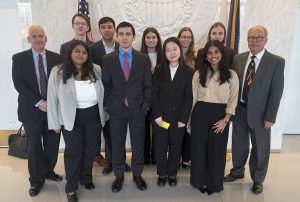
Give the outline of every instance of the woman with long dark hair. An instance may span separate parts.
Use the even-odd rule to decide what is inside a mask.
[[[148,55],[150,59],[151,63],[151,68],[152,74],[154,73],[155,69],[156,66],[160,64],[162,55],[162,43],[161,38],[157,29],[153,27],[149,27],[144,30],[142,38],[141,50],[140,51]],[[145,130],[145,138],[144,155],[144,159],[145,165],[149,165],[151,161],[152,164],[156,164],[155,154],[154,143],[155,136],[153,126],[152,129],[152,136],[151,133],[151,123],[152,119],[150,110],[148,113],[146,117]]]
[[[225,61],[230,68],[234,68],[232,66],[233,62],[233,58],[236,53],[235,50],[225,46],[226,34],[226,29],[223,23],[221,22],[215,22],[210,28],[207,37],[207,41],[212,41],[216,40],[220,42],[224,45],[225,51]],[[198,69],[200,64],[202,63],[201,59],[203,58],[203,48],[202,48],[198,50],[197,57],[195,65],[195,69]]]
[[[65,143],[64,159],[66,178],[67,181],[65,189],[67,196],[67,201],[72,202],[78,200],[76,192],[78,189],[78,182],[86,187],[86,189],[94,189],[94,185],[92,179],[92,172],[93,162],[97,151],[97,147],[100,141],[101,125],[105,122],[104,118],[103,103],[104,90],[101,80],[101,70],[99,66],[93,64],[88,46],[83,41],[77,40],[73,40],[70,45],[63,63],[53,68],[49,77],[48,92],[48,122],[49,128],[59,133],[61,128]]]
[[[193,108],[191,116],[191,147],[192,151],[191,156],[191,176],[190,181],[192,186],[199,189],[202,193],[206,192],[210,195],[214,192],[218,192],[223,190],[223,179],[226,160],[226,152],[229,128],[228,123],[231,116],[235,114],[235,109],[237,104],[239,83],[237,75],[234,71],[230,69],[228,65],[225,61],[225,49],[223,44],[218,41],[208,41],[203,50],[203,58],[198,70],[194,74],[192,83],[193,89]]]
[[[170,186],[177,186],[177,171],[181,153],[182,141],[184,134],[186,125],[189,119],[192,103],[192,78],[193,72],[191,68],[185,65],[181,45],[178,39],[174,37],[170,37],[164,42],[162,59],[161,63],[155,70],[153,82],[152,105],[152,111],[154,120],[155,142],[155,150],[157,165],[157,173],[158,175],[157,186],[164,186],[168,180]]]

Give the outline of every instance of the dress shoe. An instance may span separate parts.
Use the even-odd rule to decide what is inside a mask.
[[[67,201],[70,202],[77,202],[78,200],[78,199],[77,195],[75,191],[67,193]]]
[[[209,189],[206,190],[206,191],[208,195],[211,195],[215,192]]]
[[[40,187],[36,186],[31,186],[29,190],[29,195],[32,196],[37,196],[38,195],[40,191]]]
[[[136,184],[137,188],[142,191],[148,190],[147,189],[147,185],[145,181],[142,177],[143,176],[135,176],[134,175],[133,180]]]
[[[199,192],[203,193],[207,192],[207,187],[203,187],[198,189],[201,191]]]
[[[177,177],[175,176],[169,176],[168,181],[168,182],[171,187],[175,187],[177,184]]]
[[[187,169],[191,168],[190,167],[190,163],[188,162],[182,162],[182,168]]]
[[[102,173],[103,175],[107,175],[111,173],[112,171],[112,167],[111,166],[107,166],[103,168]]]
[[[159,176],[157,181],[157,185],[160,187],[161,187],[165,186],[167,181],[167,177],[165,176]]]
[[[120,191],[122,188],[122,187],[124,180],[124,176],[120,177],[116,177],[112,185],[112,192],[116,192],[115,193]]]
[[[254,182],[253,186],[252,187],[252,191],[254,194],[258,194],[262,193],[263,189],[263,184],[260,182]]]
[[[130,172],[131,171],[131,167],[125,162],[125,172]]]
[[[223,182],[232,182],[236,180],[236,179],[240,179],[244,178],[244,174],[240,175],[234,175],[231,173],[229,173],[229,174],[225,176],[223,180],[225,181]]]
[[[94,182],[89,182],[91,183],[85,183],[84,185],[87,190],[91,190],[95,188],[94,184],[92,183]]]
[[[107,162],[104,158],[102,154],[100,154],[95,157],[95,161],[101,166],[103,166],[101,167],[107,166],[108,163]]]
[[[46,179],[54,181],[62,181],[63,180],[62,176],[59,175],[55,173],[51,174],[50,174],[46,176]]]

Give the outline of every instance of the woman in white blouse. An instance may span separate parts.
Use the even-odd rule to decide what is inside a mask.
[[[65,143],[64,159],[66,178],[67,181],[65,189],[68,201],[78,201],[76,192],[78,189],[78,182],[86,187],[86,189],[93,189],[94,185],[92,179],[92,169],[93,163],[97,150],[97,144],[99,144],[99,139],[101,131],[101,123],[104,124],[104,120],[103,101],[104,91],[101,79],[101,71],[100,67],[93,64],[90,55],[89,47],[83,42],[79,40],[74,40],[70,45],[65,59],[63,63],[53,68],[49,77],[48,90],[48,124],[49,128],[59,133],[61,128]]]
[[[141,51],[141,52],[146,54],[149,56],[151,63],[151,69],[153,75],[156,66],[160,64],[162,55],[162,43],[161,38],[157,29],[153,27],[149,27],[144,30],[142,38]],[[152,136],[150,127],[152,122],[151,111],[149,111],[146,117],[145,130],[145,136],[144,155],[144,159],[145,165],[149,165],[151,161],[152,164],[156,164],[154,142],[155,136],[153,126],[152,129]]]
[[[193,87],[193,108],[191,116],[191,172],[191,177],[190,181],[192,186],[199,189],[202,193],[206,192],[210,195],[214,192],[218,192],[223,190],[223,178],[226,160],[226,152],[229,128],[228,123],[231,116],[235,114],[235,110],[237,103],[239,82],[236,73],[229,67],[225,61],[225,49],[223,44],[218,41],[209,41],[205,46],[202,61],[198,69],[194,74],[192,83]]]

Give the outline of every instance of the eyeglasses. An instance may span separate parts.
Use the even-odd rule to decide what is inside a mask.
[[[83,26],[83,27],[87,26],[87,23],[85,22],[74,22],[74,25],[78,27]]]
[[[260,36],[254,37],[255,36],[251,36],[247,38],[247,41],[250,42],[261,42],[265,37],[264,36]]]

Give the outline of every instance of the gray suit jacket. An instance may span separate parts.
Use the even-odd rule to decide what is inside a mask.
[[[58,71],[58,65],[52,69],[49,79],[48,86],[47,108],[48,124],[49,129],[60,129],[63,124],[65,129],[71,131],[74,126],[77,104],[76,91],[74,77],[69,78],[66,84],[63,83],[62,75]],[[101,69],[99,65],[94,65],[94,69],[98,80],[94,83],[98,99],[98,104],[101,121],[102,126],[104,126],[105,120],[105,116],[103,108],[104,88],[101,79]]]
[[[278,56],[270,53],[266,50],[260,62],[255,75],[253,83],[251,87],[248,95],[247,114],[247,122],[250,127],[255,127],[262,126],[263,122],[267,121],[275,123],[278,110],[283,91],[284,85],[284,72],[285,60]],[[247,60],[250,52],[246,52],[236,55],[234,58],[233,65],[234,69],[237,73],[240,82],[239,99],[240,101],[243,82],[243,77]],[[239,107],[237,107],[237,112],[238,114]]]

